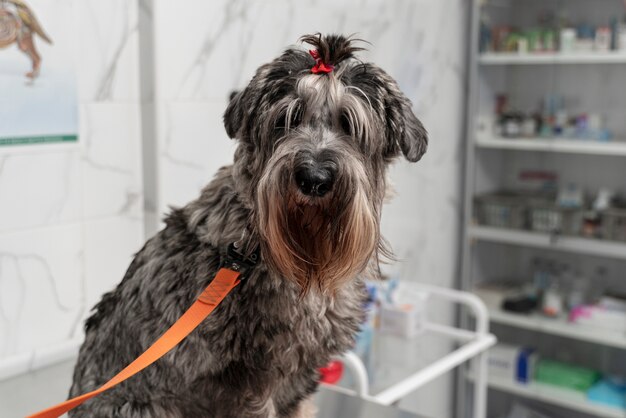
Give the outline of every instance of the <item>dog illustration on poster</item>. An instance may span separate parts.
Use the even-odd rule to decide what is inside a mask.
[[[37,35],[47,43],[52,44],[50,37],[46,34],[31,8],[23,0],[0,0],[0,50],[9,47],[14,43],[30,58],[32,67],[31,71],[27,72],[26,76],[31,79],[35,79],[39,75],[42,59],[36,48],[35,41],[35,35]]]
[[[77,51],[73,9],[76,2],[52,0],[0,0],[0,90],[2,97],[0,104],[0,147],[78,142],[78,94],[76,72]]]

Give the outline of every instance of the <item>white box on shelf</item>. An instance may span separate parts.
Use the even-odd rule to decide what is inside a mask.
[[[408,338],[414,337],[423,329],[423,312],[417,306],[405,304],[400,306],[392,305],[382,306],[380,314],[380,328],[381,332],[397,335]]]
[[[411,338],[415,336],[423,330],[425,319],[425,307],[428,296],[424,293],[418,292],[411,292],[411,301],[405,303],[399,302],[382,305],[380,311],[380,332],[401,336],[407,338]]]
[[[509,380],[510,382],[529,383],[534,373],[534,368],[537,358],[537,354],[531,349],[513,345],[499,343],[492,347],[488,352],[488,361],[489,375]]]
[[[607,296],[603,296],[599,301],[598,305],[608,310],[613,311],[622,312],[626,313],[626,301],[623,297]]]
[[[574,322],[579,325],[596,329],[603,329],[618,332],[623,334],[626,333],[626,313],[624,312],[616,311],[597,306],[583,306],[576,309],[576,311],[572,316]]]

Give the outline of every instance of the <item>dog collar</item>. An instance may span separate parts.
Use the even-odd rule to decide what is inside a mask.
[[[220,268],[225,268],[240,273],[242,279],[246,273],[256,265],[260,258],[260,250],[257,245],[251,253],[244,250],[240,242],[235,242],[228,245],[227,250],[222,252],[220,263]]]
[[[314,74],[325,73],[329,73],[333,71],[334,67],[333,65],[325,63],[321,58],[318,50],[309,50],[310,55],[314,58],[316,63],[314,67],[312,67],[311,72]]]

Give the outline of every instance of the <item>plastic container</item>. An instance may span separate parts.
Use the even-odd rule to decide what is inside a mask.
[[[557,233],[568,235],[580,235],[583,222],[583,210],[575,208],[564,208],[552,203],[533,202],[531,206],[529,215],[530,227],[532,230],[540,232]]]
[[[597,51],[609,51],[611,48],[611,31],[610,27],[600,27],[596,29],[595,37],[594,42],[594,49]]]
[[[569,310],[573,309],[584,304],[587,300],[588,288],[588,281],[581,273],[578,269],[574,274],[571,280],[571,287],[569,290],[567,297],[567,306]]]
[[[502,228],[517,229],[524,229],[526,226],[526,208],[524,202],[520,195],[502,192],[504,193],[499,193],[484,195],[476,197],[474,201],[475,205],[475,212],[478,223],[482,225]]]
[[[428,299],[428,295],[426,292],[418,291],[400,282],[396,282],[396,285],[389,292],[389,298],[380,306],[380,323],[379,328],[381,333],[391,334],[407,338],[412,338],[422,332],[426,315],[426,307]]]
[[[617,241],[626,242],[626,209],[608,209],[602,212],[602,235],[605,239]]]
[[[572,28],[563,28],[560,33],[560,48],[561,52],[571,53],[575,50],[576,36],[576,30]]]
[[[620,50],[622,51],[626,50],[626,15],[620,20],[622,21],[617,21],[617,18],[614,24],[614,45],[613,45],[616,50]]]
[[[560,316],[563,311],[563,298],[558,285],[555,281],[546,291],[543,296],[542,301],[542,312],[545,316],[552,317],[556,317]]]
[[[343,375],[344,369],[343,363],[339,361],[335,360],[330,362],[326,366],[319,369],[320,375],[320,382],[328,384],[334,384],[340,381]]]
[[[622,379],[609,379],[605,378],[598,382],[588,391],[587,396],[588,399],[593,402],[623,409],[626,409],[626,382]]]

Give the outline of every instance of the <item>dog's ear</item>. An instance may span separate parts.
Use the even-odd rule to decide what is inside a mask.
[[[386,105],[386,119],[388,135],[388,156],[396,156],[398,153],[398,146],[408,161],[413,162],[419,161],[426,151],[428,143],[428,137],[427,132],[420,120],[414,114],[410,100],[403,95],[398,89],[392,89],[388,98]]]
[[[428,135],[426,130],[421,122],[413,112],[410,103],[403,108],[404,120],[404,125],[403,130],[398,138],[399,145],[406,159],[411,162],[418,162],[427,150],[428,142]]]
[[[243,110],[242,101],[243,91],[232,91],[230,94],[230,101],[224,114],[223,119],[225,128],[227,133],[230,138],[235,139],[240,129],[243,122]]]

